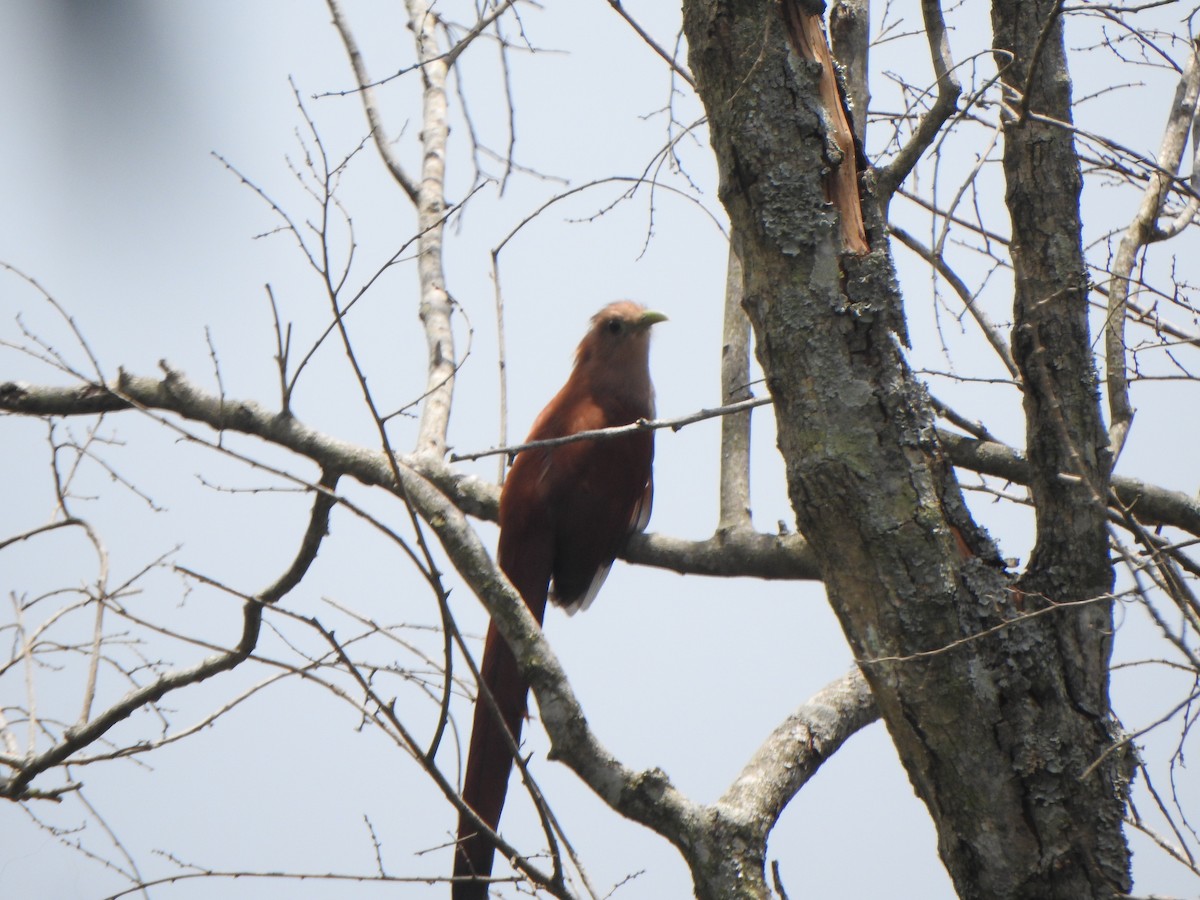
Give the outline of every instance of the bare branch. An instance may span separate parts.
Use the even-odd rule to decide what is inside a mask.
[[[457,571],[471,586],[514,653],[536,697],[543,722],[552,742],[549,758],[563,761],[616,812],[653,829],[679,845],[697,826],[697,807],[676,790],[661,770],[637,772],[624,766],[598,742],[542,630],[514,589],[502,577],[462,513],[429,483],[414,477],[407,493],[436,532]]]
[[[770,397],[752,398],[720,407],[703,409],[694,413],[669,419],[642,420],[626,425],[578,432],[566,436],[529,442],[465,454],[450,453],[449,462],[473,460],[499,454],[514,454],[529,449],[559,446],[584,440],[609,439],[632,433],[667,428],[677,431],[688,425],[714,417],[734,415],[772,402]]]
[[[1197,45],[1193,44],[1192,51],[1179,82],[1157,158],[1158,168],[1151,173],[1139,207],[1121,240],[1113,263],[1105,325],[1105,357],[1110,419],[1109,432],[1113,467],[1117,463],[1134,416],[1128,393],[1125,329],[1127,300],[1130,294],[1131,278],[1139,253],[1156,237],[1158,219],[1175,175],[1181,163],[1187,137],[1197,110],[1197,98],[1200,93],[1200,66]]]
[[[631,535],[621,557],[631,563],[669,569],[682,574],[706,575],[713,577],[753,577],[774,580],[821,580],[821,575],[811,548],[800,534],[762,534],[746,527],[717,533],[706,540],[691,541],[660,534],[642,533]]]
[[[720,451],[720,495],[718,532],[751,527],[750,492],[750,410],[723,416]],[[721,363],[722,405],[726,406],[750,399],[750,323],[742,308],[743,276],[741,265],[731,240],[728,254]]]
[[[67,761],[72,754],[99,739],[114,726],[127,718],[144,705],[155,703],[169,692],[198,683],[220,673],[234,668],[246,659],[257,642],[261,621],[261,606],[249,602],[244,608],[244,621],[242,635],[233,650],[215,655],[192,667],[171,672],[131,692],[85,725],[68,729],[57,743],[45,751],[30,758],[9,778],[0,780],[0,796],[15,800],[26,798],[28,784],[40,774]]]
[[[427,394],[423,403],[416,450],[417,454],[440,458],[444,455],[456,370],[453,332],[451,326],[452,301],[446,290],[442,251],[444,228],[446,143],[449,131],[445,83],[449,64],[440,54],[437,45],[436,17],[426,0],[406,0],[410,26],[415,36],[418,60],[422,63],[423,107],[421,135],[422,149],[422,170],[418,193],[418,225],[422,235],[418,243],[418,272],[420,284],[420,317],[426,332],[428,351]]]
[[[27,788],[34,778],[51,768],[68,762],[73,754],[98,740],[113,727],[147,704],[153,704],[172,691],[193,685],[236,667],[246,660],[256,647],[261,627],[263,605],[275,602],[297,585],[315,558],[321,540],[328,530],[328,514],[333,502],[329,493],[318,491],[310,518],[309,526],[296,559],[287,572],[262,594],[243,603],[243,630],[238,642],[232,650],[218,652],[194,666],[169,672],[134,690],[98,715],[67,729],[56,743],[40,754],[32,755],[16,766],[13,775],[0,781],[0,795],[16,801],[28,797]],[[320,486],[331,492],[337,475],[326,475]]]
[[[1112,479],[1112,490],[1121,505],[1134,511],[1141,521],[1154,525],[1172,525],[1200,537],[1200,501],[1182,492],[1163,489],[1135,478],[1117,476]],[[1032,474],[1028,462],[1020,452],[1003,444],[975,440],[950,432],[941,431],[938,436],[954,465],[973,471],[1006,479],[1015,483],[1028,484]]]
[[[339,471],[367,485],[379,485],[395,490],[389,464],[382,454],[317,432],[294,418],[277,416],[252,402],[231,400],[223,404],[188,381],[182,374],[168,368],[162,381],[122,373],[113,389],[96,385],[69,388],[0,383],[0,411],[32,415],[86,415],[141,407],[169,411],[219,430],[236,431],[256,436],[307,457],[323,467]],[[1174,525],[1200,537],[1200,502],[1182,492],[1167,490],[1133,477],[1115,477],[1112,484],[1121,503],[1135,510],[1144,523]],[[954,465],[1026,485],[1031,474],[1022,453],[1004,444],[979,441],[943,430],[938,436]],[[406,467],[432,481],[467,514],[494,520],[499,489],[473,476],[454,472],[447,466],[427,459],[403,458],[402,475]],[[687,422],[740,410],[736,407],[702,411],[694,415],[631,427],[679,427]],[[755,398],[749,405],[768,403],[770,398]],[[615,430],[591,434],[593,438]]]
[[[962,89],[957,78],[939,0],[922,0],[921,4],[926,34],[937,85],[937,94],[933,104],[920,121],[913,135],[892,161],[878,173],[876,193],[885,218],[891,197],[941,131],[942,127],[955,111]]]
[[[891,234],[907,247],[930,263],[958,295],[1013,379],[1019,380],[1019,372],[1014,361],[1007,341],[977,302],[978,295],[970,289],[945,261],[944,257],[927,247],[901,227],[892,225],[890,229]]]
[[[128,409],[167,411],[218,430],[250,434],[312,460],[324,470],[337,471],[368,486],[379,486],[399,494],[396,476],[406,485],[417,475],[433,484],[467,515],[496,520],[499,488],[476,477],[457,472],[439,460],[419,456],[393,457],[321,433],[290,416],[280,416],[250,401],[227,400],[223,403],[162,363],[166,374],[159,380],[122,373],[113,389],[90,385],[79,388],[38,387],[17,383],[0,383],[0,411],[32,415],[84,415]],[[697,542],[639,538],[630,543],[629,554],[636,545],[638,562],[685,571],[700,571],[731,576],[771,577],[793,573],[790,577],[817,578],[803,542],[796,535],[761,535],[752,532]],[[730,411],[719,408],[645,426],[674,428]],[[756,398],[732,411],[770,402],[767,398]],[[726,546],[730,565],[722,565],[718,548]],[[788,548],[780,557],[779,547]]]
[[[868,74],[868,62],[870,42],[870,12],[867,0],[833,0],[830,8],[829,23],[832,54],[842,68],[840,72],[845,84],[855,137],[860,145],[865,145],[870,92]]]
[[[787,804],[848,738],[881,717],[868,684],[857,667],[844,676],[826,686],[780,724],[760,747],[717,804],[737,809],[739,814],[773,823]]]
[[[696,86],[693,78],[689,72],[681,67],[676,60],[659,45],[624,8],[620,0],[607,0],[611,8],[621,16],[651,49],[663,59],[671,68],[676,73],[694,90]]]
[[[378,111],[371,80],[367,72],[365,63],[349,25],[343,14],[339,0],[327,0],[327,4],[332,15],[334,24],[341,37],[354,72],[366,117],[379,154],[396,183],[402,188],[414,205],[418,204],[418,188],[407,175],[394,151],[394,146],[387,134]]]

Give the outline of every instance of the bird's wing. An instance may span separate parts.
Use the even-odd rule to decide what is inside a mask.
[[[605,581],[612,567],[611,561],[598,567],[586,590],[572,601],[565,603],[552,591],[551,600],[557,604],[569,615],[573,615],[588,608],[594,600]]]
[[[643,532],[648,525],[652,510],[654,489],[653,488],[653,477],[647,480],[642,496],[635,507],[630,526],[630,532]]]

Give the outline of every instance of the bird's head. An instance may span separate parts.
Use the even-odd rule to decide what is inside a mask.
[[[597,363],[612,364],[632,364],[647,357],[650,327],[667,319],[665,315],[628,300],[613,302],[592,316],[590,329],[579,345],[576,356],[576,365],[587,365],[594,359]]]
[[[651,415],[653,408],[653,390],[649,376],[649,348],[651,327],[667,318],[663,313],[647,309],[634,301],[623,300],[609,304],[592,317],[591,327],[577,349],[573,378],[588,386],[598,395],[646,410],[646,415]]]

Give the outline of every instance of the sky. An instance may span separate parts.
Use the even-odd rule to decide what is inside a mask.
[[[278,404],[269,286],[299,348],[309,345],[329,319],[319,282],[256,188],[303,223],[315,210],[294,172],[316,147],[293,94],[293,83],[331,158],[355,153],[367,131],[344,52],[322,3],[9,2],[0,5],[0,70],[4,75],[0,260],[37,280],[69,313],[105,373],[156,374],[160,359],[227,396]],[[660,414],[677,415],[716,404],[726,248],[714,169],[703,130],[677,144],[693,195],[645,190],[614,206],[625,185],[584,189],[509,235],[555,193],[613,175],[640,175],[667,139],[670,117],[690,126],[701,106],[605,3],[523,8],[524,33],[536,50],[509,53],[518,173],[482,188],[447,231],[448,287],[465,314],[455,338],[469,353],[458,380],[450,440],[456,450],[479,450],[498,442],[496,313],[491,251],[502,244],[498,281],[505,302],[511,438],[518,438],[565,377],[590,314],[614,298],[631,297],[667,313],[651,354]],[[100,898],[124,886],[121,878],[63,843],[124,863],[106,832],[116,835],[147,878],[182,870],[172,860],[215,870],[374,872],[373,833],[389,874],[443,875],[454,817],[411,760],[329,692],[293,679],[256,691],[276,670],[256,665],[170,697],[170,730],[187,726],[246,691],[252,694],[213,726],[137,761],[103,762],[74,770],[103,826],[74,800],[32,810],[68,833],[59,841],[12,804],[0,809],[0,896],[39,898]],[[659,766],[693,799],[714,801],[777,722],[852,664],[819,585],[704,579],[618,564],[594,607],[572,620],[551,612],[545,628],[599,737],[630,766]],[[108,418],[102,466],[80,467],[77,506],[104,537],[112,585],[134,578],[130,609],[219,644],[238,632],[237,601],[148,564],[163,558],[254,593],[288,565],[305,522],[307,500],[267,474],[181,439],[144,416]],[[849,741],[789,806],[770,840],[785,883],[810,897],[952,897],[931,824],[878,723]],[[286,606],[353,627],[332,603],[383,623],[404,623],[414,645],[436,653],[436,606],[407,561],[374,530],[339,510],[312,573]],[[527,734],[539,778],[597,887],[623,899],[688,896],[690,881],[680,857],[658,836],[609,814],[563,766],[545,761],[546,739],[535,726]],[[347,324],[385,410],[419,397],[425,376],[415,268],[408,253],[385,272]],[[712,422],[658,435],[653,531],[700,540],[716,526],[717,425]],[[413,235],[413,213],[368,144],[354,155],[338,187],[355,235],[351,284],[362,284]],[[897,249],[918,365],[996,379],[1001,371],[921,264]],[[1122,469],[1193,492],[1196,424],[1177,412],[1195,386],[1152,382],[1134,389],[1140,415]],[[46,522],[54,510],[44,425],[5,420],[0,521],[5,536]],[[376,437],[338,346],[317,352],[296,392],[295,413],[309,425],[371,447]],[[5,591],[25,596],[97,579],[96,556],[78,534],[60,533],[0,554]],[[20,342],[25,327],[82,367],[87,357],[34,288],[12,274],[0,276],[0,341]],[[494,44],[481,44],[461,58],[462,88],[480,142],[502,152],[509,122]],[[412,48],[401,5],[364,0],[345,7],[375,78],[408,64]],[[754,414],[753,515],[762,531],[792,524],[768,411]],[[933,378],[935,393],[984,417],[998,436],[1020,442],[1020,402],[1011,386]],[[346,884],[199,881],[157,890],[162,897],[347,896]],[[402,159],[415,172],[418,83],[411,73],[380,92],[385,121]],[[1126,143],[1152,153],[1173,84],[1149,69],[1136,105],[1115,97],[1131,120]],[[1169,710],[1159,675],[1133,669],[1113,686],[1119,711],[1134,728]],[[437,713],[420,686],[421,660],[395,647],[366,642],[364,652],[406,669],[392,687],[417,729]],[[988,147],[982,126],[942,146],[916,183],[953,186]],[[465,197],[479,167],[496,179],[504,167],[484,151],[471,156],[465,120],[455,113],[448,164],[450,197]],[[70,721],[81,703],[78,665],[34,673],[42,715]],[[1134,843],[1139,892],[1195,895],[1195,880],[1143,843]],[[975,511],[1001,539],[1005,556],[1027,558],[1030,539],[1025,512],[976,497]],[[929,77],[920,37],[898,37],[878,49],[879,73],[910,64],[915,82]],[[671,4],[624,4],[665,47],[674,46],[679,13]],[[1128,195],[1088,197],[1089,235],[1099,237],[1133,209]],[[1151,653],[1141,613],[1121,610],[1118,657],[1135,660]],[[3,346],[0,379],[61,382],[64,377]],[[158,639],[127,649],[150,662],[198,660],[199,648]],[[451,578],[453,607],[464,631],[480,636],[486,623],[477,600]],[[397,529],[407,522],[395,501],[346,484],[345,493]],[[501,828],[519,842],[537,834],[531,808],[513,794]],[[302,627],[281,619],[263,647],[280,656],[311,639]],[[951,38],[970,72],[984,27],[963,16]],[[313,468],[252,441],[229,441],[240,452],[314,476]],[[163,723],[139,714],[118,735],[159,734]],[[895,4],[896,36],[913,30],[918,5]],[[0,677],[0,703],[23,702],[25,683]],[[127,687],[111,671],[101,680],[100,699],[119,697]],[[902,101],[881,73],[876,101],[885,110]],[[399,418],[391,437],[408,447],[416,426]],[[1080,113],[1104,125],[1114,114],[1098,102]],[[1004,300],[1004,272],[989,281],[988,301]],[[409,886],[403,896],[442,896],[444,887]],[[963,250],[964,267],[978,278],[987,266]],[[332,244],[344,256],[351,243],[342,229]],[[494,460],[472,469],[494,479]],[[996,184],[991,162],[980,184]]]

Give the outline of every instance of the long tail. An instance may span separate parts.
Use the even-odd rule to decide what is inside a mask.
[[[464,801],[495,831],[498,825],[513,764],[513,757],[504,733],[504,727],[518,743],[526,711],[527,685],[520,675],[513,654],[494,624],[489,624],[480,671],[482,681],[488,686],[503,715],[503,727],[481,693],[476,703],[462,796]],[[465,815],[460,815],[454,873],[455,877],[488,876],[492,871],[494,846]],[[453,900],[484,900],[487,895],[487,882],[455,881],[452,893]]]

